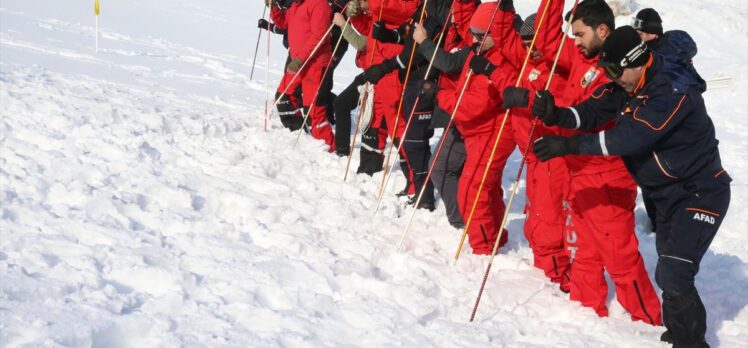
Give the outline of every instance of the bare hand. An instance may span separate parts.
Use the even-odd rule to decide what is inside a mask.
[[[428,38],[428,35],[424,27],[418,23],[415,23],[415,26],[413,32],[413,37],[414,41],[420,44]]]
[[[342,28],[345,25],[346,21],[344,17],[341,13],[335,12],[333,18],[332,22],[337,26]]]

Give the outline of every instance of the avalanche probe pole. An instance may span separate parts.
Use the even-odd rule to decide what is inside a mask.
[[[270,27],[270,24],[268,24],[267,47],[265,79],[265,97],[266,95],[264,106],[265,104],[265,114],[269,113],[268,112],[269,96],[269,79],[270,57],[271,53],[270,48],[270,35],[269,31]],[[264,129],[267,133],[268,118],[264,118]],[[259,41],[259,35],[258,37],[258,43]]]
[[[258,35],[256,45],[253,62],[250,77],[250,81],[252,80],[255,68],[257,58],[257,54],[259,49],[260,39],[261,39],[262,29],[258,28]],[[264,20],[266,13],[267,7],[263,7],[262,19],[263,18]],[[270,34],[270,25],[268,21],[268,37]]]

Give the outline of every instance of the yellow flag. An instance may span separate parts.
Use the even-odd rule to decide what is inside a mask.
[[[97,16],[100,14],[100,7],[99,0],[95,0],[94,9],[96,17]]]

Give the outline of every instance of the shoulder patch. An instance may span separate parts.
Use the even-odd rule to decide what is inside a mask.
[[[595,66],[591,66],[582,78],[581,83],[582,88],[586,88],[599,77],[600,73],[600,71]]]

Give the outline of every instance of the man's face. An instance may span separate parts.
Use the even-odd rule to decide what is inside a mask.
[[[542,58],[542,54],[535,48],[537,47],[533,47],[533,49],[531,53],[531,59],[534,61]],[[532,40],[523,40],[523,44],[526,49],[529,48],[532,42]]]
[[[491,36],[487,36],[483,45],[480,52],[481,53],[485,52],[494,46],[494,42]],[[476,43],[480,44],[480,43],[483,38],[483,36],[479,34],[478,35],[474,34],[472,35],[473,39],[473,42]]]
[[[608,35],[607,25],[601,24],[595,29],[586,25],[580,18],[572,23],[572,32],[575,39],[575,44],[579,50],[587,59],[594,58],[599,52],[602,47],[604,40]]]
[[[637,30],[637,32],[642,40],[642,41],[647,42],[654,40],[658,38],[658,35],[656,34],[652,34],[644,32],[640,30]]]
[[[360,7],[362,11],[366,11],[365,12],[369,10],[369,4],[368,0],[358,0],[359,2]]]
[[[641,80],[644,71],[643,67],[637,67],[633,68],[625,68],[622,75],[618,78],[613,81],[626,90],[628,93],[632,93]]]

